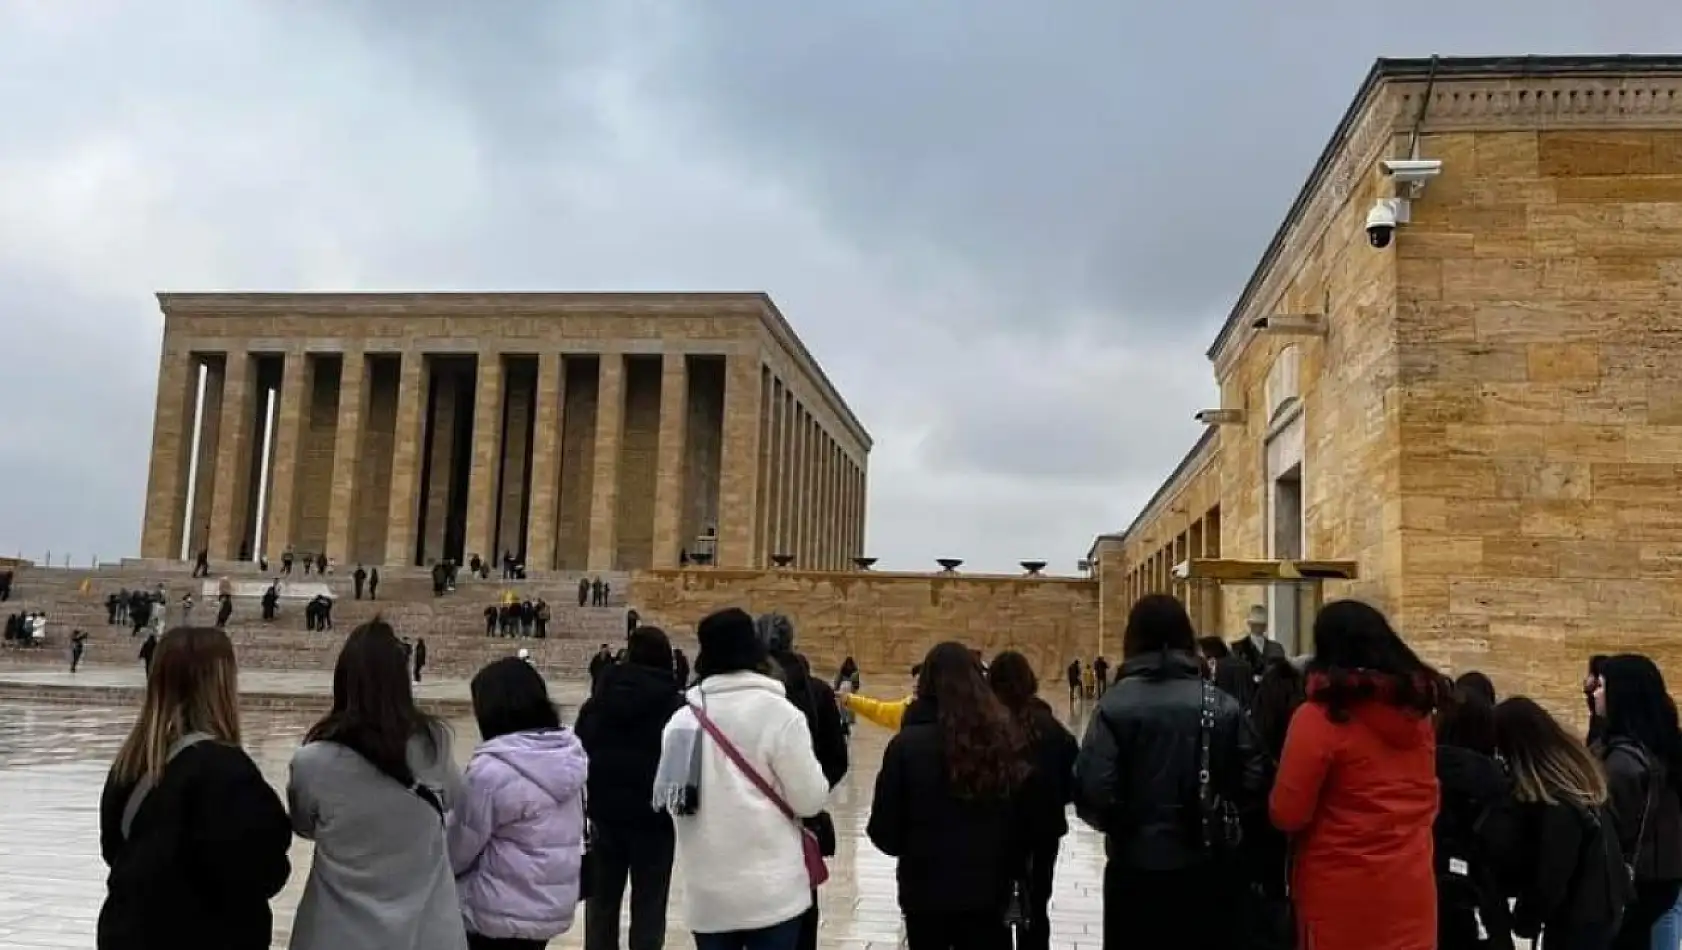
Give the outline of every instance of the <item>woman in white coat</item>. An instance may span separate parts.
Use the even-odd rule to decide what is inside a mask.
[[[688,705],[674,714],[665,729],[653,803],[674,815],[677,863],[685,879],[683,914],[700,950],[794,950],[802,915],[812,904],[813,886],[799,818],[817,815],[825,807],[830,787],[816,756],[804,714],[785,698],[782,681],[769,674],[768,659],[749,613],[732,608],[707,616],[698,627],[697,685],[687,692]],[[743,761],[738,765],[724,744],[734,749]]]

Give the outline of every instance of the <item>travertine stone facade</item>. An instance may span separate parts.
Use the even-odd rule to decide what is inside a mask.
[[[796,553],[798,567],[838,571],[863,552],[863,485],[871,440],[767,297],[756,294],[159,294],[165,326],[142,556],[168,559],[205,548],[216,559],[324,553],[341,564],[415,564],[512,552],[533,571],[674,568],[685,557],[739,570],[768,567],[774,554]],[[798,412],[805,455],[782,434]],[[858,487],[856,504],[842,505],[841,479]]]
[[[1219,426],[1124,534],[1096,546],[1109,609],[1144,590],[1165,588],[1164,566],[1181,556],[1173,546],[1218,515],[1218,545],[1229,558],[1300,556],[1359,561],[1362,579],[1328,586],[1328,596],[1358,595],[1385,608],[1412,642],[1449,669],[1486,669],[1504,691],[1525,691],[1573,709],[1581,664],[1591,653],[1641,649],[1669,665],[1682,655],[1682,398],[1677,398],[1682,334],[1682,61],[1672,57],[1527,58],[1511,60],[1441,60],[1422,114],[1431,68],[1425,61],[1381,61],[1374,69],[1210,352],[1226,409],[1243,410],[1243,423]],[[1363,219],[1377,197],[1397,194],[1379,160],[1405,157],[1417,121],[1418,157],[1443,161],[1386,250],[1368,246]],[[1287,336],[1256,330],[1255,321],[1273,314],[1321,314],[1326,334]],[[1227,590],[1212,630],[1234,637],[1258,591]]]
[[[697,621],[711,611],[733,606],[758,613],[776,610],[795,621],[797,648],[820,670],[835,670],[845,656],[853,656],[866,672],[899,683],[934,644],[956,639],[990,655],[1009,648],[1022,652],[1049,685],[1074,656],[1092,656],[1098,619],[1098,584],[1088,579],[862,572],[819,573],[796,571],[662,571],[639,571],[631,576],[628,599],[644,618],[687,640]]]

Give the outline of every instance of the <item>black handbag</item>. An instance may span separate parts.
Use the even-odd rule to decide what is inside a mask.
[[[1219,794],[1213,787],[1212,772],[1212,747],[1213,733],[1217,724],[1215,715],[1216,701],[1215,688],[1206,681],[1200,681],[1201,693],[1200,710],[1198,788],[1203,846],[1213,852],[1231,853],[1237,851],[1243,840],[1241,817],[1235,805]]]

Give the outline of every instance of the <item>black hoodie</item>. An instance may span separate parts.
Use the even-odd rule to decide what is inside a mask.
[[[653,786],[660,756],[663,729],[670,717],[684,702],[670,671],[625,662],[603,669],[593,693],[580,710],[574,728],[591,762],[586,786],[589,819],[601,825],[655,828],[670,828],[669,817],[652,809]]]

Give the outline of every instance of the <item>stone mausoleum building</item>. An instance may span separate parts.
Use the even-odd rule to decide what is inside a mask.
[[[532,570],[622,571],[676,567],[683,558],[730,568],[762,568],[786,552],[802,570],[840,570],[862,552],[869,436],[769,298],[763,294],[163,293],[164,334],[142,546],[143,558],[179,559],[205,549],[216,560],[324,552],[339,564],[417,565],[511,552]]]
[[[1128,529],[1098,538],[1091,553],[1102,588],[1102,625],[1114,651],[1128,602],[1147,591],[1173,591],[1186,598],[1203,631],[1238,636],[1250,604],[1267,602],[1276,629],[1287,639],[1307,621],[1284,588],[1179,581],[1172,568],[1191,559],[1346,562],[1356,578],[1326,584],[1325,596],[1357,596],[1381,606],[1430,658],[1452,669],[1482,668],[1503,687],[1572,702],[1583,661],[1592,653],[1639,649],[1665,662],[1682,660],[1682,58],[1619,56],[1377,61],[1208,350],[1221,400],[1201,417],[1209,426]],[[1394,213],[1406,199],[1386,246],[1375,247],[1367,229],[1374,207]]]

